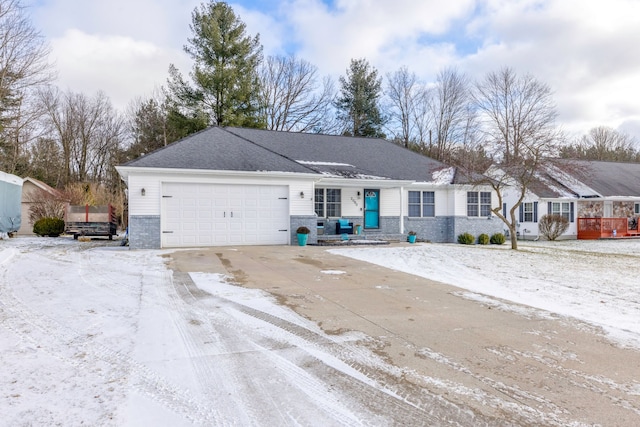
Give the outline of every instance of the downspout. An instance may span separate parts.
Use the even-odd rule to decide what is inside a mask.
[[[400,185],[399,189],[400,193],[400,211],[399,230],[399,234],[404,234],[403,229],[404,231],[404,218],[405,210],[404,212],[405,202],[403,197],[404,195],[404,187]]]

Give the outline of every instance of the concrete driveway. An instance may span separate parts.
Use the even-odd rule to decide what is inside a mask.
[[[360,365],[353,355],[335,350],[334,354],[387,391],[385,395],[368,393],[353,383],[335,387],[353,387],[353,397],[382,413],[396,425],[599,425],[634,426],[640,424],[640,352],[616,348],[591,326],[571,319],[555,317],[543,312],[529,309],[515,310],[491,303],[486,304],[465,299],[460,289],[329,253],[322,247],[278,247],[213,248],[177,251],[170,255],[169,264],[178,280],[198,298],[188,272],[223,273],[239,286],[264,290],[274,295],[280,303],[318,324],[326,333],[338,336],[348,331],[359,332],[358,346],[379,355],[385,366]]]

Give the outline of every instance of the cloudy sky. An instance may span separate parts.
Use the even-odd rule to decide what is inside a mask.
[[[337,78],[344,74],[352,58],[366,58],[383,76],[405,65],[427,83],[443,68],[453,66],[475,79],[504,66],[512,67],[519,73],[529,73],[553,88],[559,114],[558,123],[570,135],[581,135],[594,126],[606,125],[627,132],[640,141],[640,33],[638,27],[640,0],[402,0],[238,0],[229,2],[253,35],[259,33],[266,55],[293,53],[317,66],[322,74]],[[186,75],[192,64],[182,49],[190,34],[191,13],[202,0],[27,0],[33,25],[49,40],[60,87],[92,94],[102,89],[117,107],[124,108],[134,97],[149,95],[154,87],[165,83],[169,64],[174,62]]]

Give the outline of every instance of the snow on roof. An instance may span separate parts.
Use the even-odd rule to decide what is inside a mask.
[[[449,167],[445,168],[432,172],[433,184],[451,184],[455,176],[456,169],[453,167]]]
[[[547,174],[553,179],[561,183],[574,194],[569,193],[566,189],[562,189],[552,183],[545,177],[540,177],[548,186],[552,188],[564,197],[575,197],[576,194],[580,198],[585,197],[602,196],[593,189],[577,179],[575,177],[553,165],[547,165]]]
[[[350,167],[354,168],[355,166],[345,163],[330,162],[312,161],[296,160],[297,163],[305,165],[335,166]]]
[[[23,181],[20,177],[0,171],[0,181],[3,181],[12,184],[20,186],[22,186],[23,182]]]
[[[324,171],[320,173],[327,177],[342,178],[346,178],[368,180],[388,180],[391,178],[378,176],[359,173],[353,173],[346,171]]]

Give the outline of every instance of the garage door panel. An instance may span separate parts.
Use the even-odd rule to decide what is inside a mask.
[[[162,240],[163,247],[270,244],[288,244],[289,213],[288,186],[267,186],[165,183],[163,187],[162,212],[162,225],[163,229]]]

